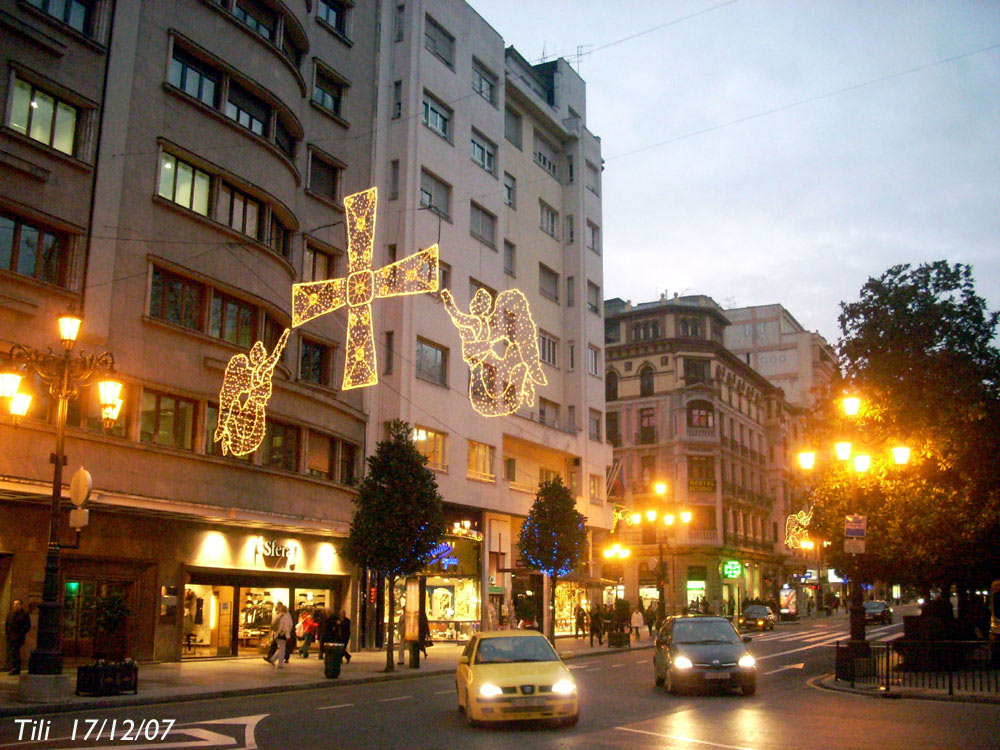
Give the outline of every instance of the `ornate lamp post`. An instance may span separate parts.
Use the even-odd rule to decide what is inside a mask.
[[[50,460],[54,465],[49,531],[42,601],[39,606],[37,645],[29,658],[28,674],[53,675],[62,673],[62,657],[60,637],[60,600],[59,596],[60,552],[59,532],[62,494],[62,474],[66,459],[64,452],[65,429],[69,400],[77,396],[76,386],[96,377],[102,377],[98,384],[103,424],[106,429],[114,425],[122,405],[121,392],[122,384],[114,378],[114,357],[108,351],[98,355],[72,354],[82,321],[78,316],[67,314],[58,319],[63,354],[45,352],[15,343],[9,351],[10,367],[0,375],[0,396],[10,398],[10,407],[16,423],[25,415],[30,404],[30,395],[18,392],[24,369],[40,378],[48,386],[50,395],[57,400],[56,445]]]

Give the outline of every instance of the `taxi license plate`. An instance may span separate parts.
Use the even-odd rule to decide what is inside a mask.
[[[524,707],[533,707],[545,705],[545,697],[521,697],[519,698],[513,698],[511,703],[515,706]]]
[[[729,672],[707,672],[704,677],[709,680],[722,680],[731,678]]]

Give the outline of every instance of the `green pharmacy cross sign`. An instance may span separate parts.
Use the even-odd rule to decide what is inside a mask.
[[[740,576],[742,569],[740,562],[736,560],[726,560],[723,565],[723,577],[727,579],[734,579]]]

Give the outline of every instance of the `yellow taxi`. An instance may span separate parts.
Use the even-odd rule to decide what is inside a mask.
[[[536,630],[483,632],[474,635],[459,658],[456,674],[458,706],[472,727],[484,722],[541,719],[554,720],[565,725],[575,725],[579,716],[577,687],[572,675],[546,638]]]

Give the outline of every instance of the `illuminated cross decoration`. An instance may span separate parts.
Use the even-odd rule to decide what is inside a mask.
[[[436,291],[438,287],[438,248],[436,244],[396,262],[373,271],[372,266],[376,218],[377,188],[373,188],[347,196],[344,200],[347,217],[348,251],[348,276],[341,278],[293,285],[293,327],[348,305],[346,356],[343,384],[344,390],[373,385],[378,382],[371,304],[374,299]]]

